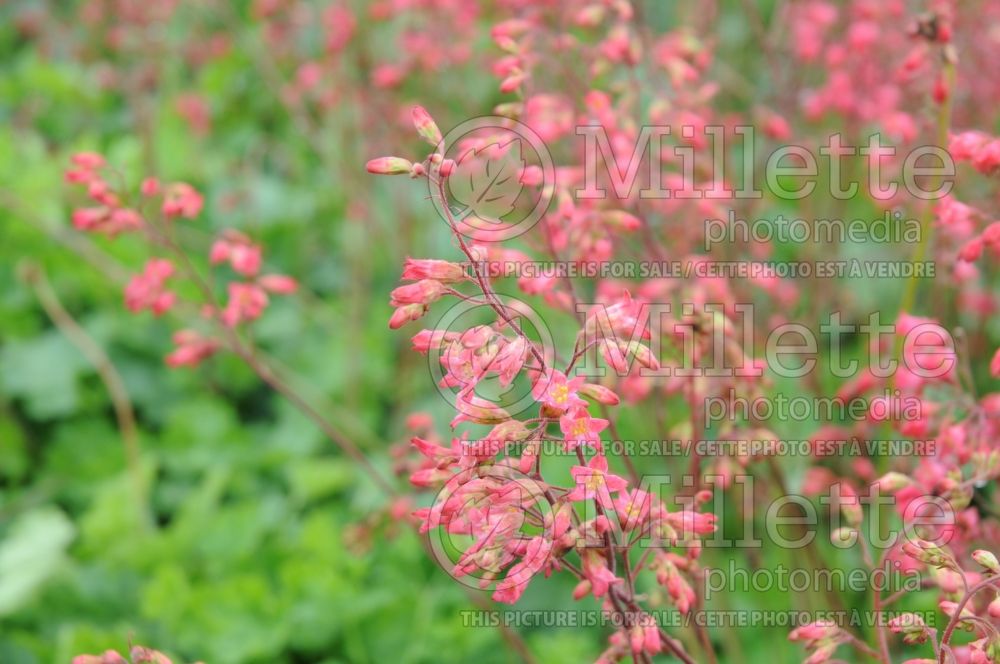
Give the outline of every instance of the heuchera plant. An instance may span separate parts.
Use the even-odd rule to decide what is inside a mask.
[[[465,257],[465,264],[436,259],[407,259],[402,278],[409,283],[392,291],[391,303],[396,309],[389,322],[394,329],[422,317],[432,303],[450,296],[490,307],[496,321],[464,330],[422,330],[412,340],[417,352],[439,351],[445,371],[443,385],[458,387],[452,429],[466,422],[493,426],[479,441],[456,436],[447,446],[433,437],[414,437],[412,443],[425,459],[409,478],[418,487],[446,487],[433,506],[417,511],[422,531],[437,529],[468,536],[473,541],[451,570],[456,577],[479,571],[483,588],[495,584],[494,601],[516,603],[534,574],[572,573],[579,581],[573,594],[577,600],[592,595],[621,616],[621,628],[600,661],[616,661],[630,653],[643,658],[664,651],[693,662],[678,641],[665,633],[641,607],[635,584],[638,574],[653,574],[682,612],[690,611],[697,599],[686,577],[698,575],[699,537],[715,531],[715,516],[698,508],[712,497],[709,491],[698,492],[684,508],[670,510],[658,497],[639,488],[634,466],[629,480],[612,471],[600,436],[610,421],[593,415],[591,408],[619,405],[619,395],[602,385],[567,376],[589,345],[599,346],[610,363],[624,363],[626,353],[651,367],[657,363],[646,347],[618,341],[618,335],[631,333],[638,324],[639,309],[627,296],[608,308],[598,308],[586,317],[568,361],[558,369],[550,352],[527,336],[518,320],[522,315],[492,287],[488,266],[491,253],[504,250],[468,241],[449,210],[445,180],[457,167],[437,150],[416,164],[395,156],[369,161],[368,172],[428,178],[441,203],[454,238]],[[530,379],[538,411],[521,420],[475,392],[480,382],[494,375],[506,386],[523,373]],[[556,430],[566,452],[574,453],[579,463],[571,469],[571,483],[561,482],[545,472],[543,443],[552,440]],[[442,134],[425,109],[415,106],[412,114],[417,133],[438,150],[442,149]],[[638,542],[653,539],[660,544],[656,548],[632,549]],[[546,504],[544,515],[529,511],[540,497]],[[514,444],[524,449],[519,457],[505,454]],[[624,543],[611,534],[617,528],[629,538]],[[527,525],[543,529],[543,535],[529,535]]]

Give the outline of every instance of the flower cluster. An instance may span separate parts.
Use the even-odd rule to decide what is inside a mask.
[[[172,664],[172,660],[161,652],[141,646],[134,646],[130,649],[128,658],[113,650],[108,650],[99,655],[79,655],[73,658],[72,664]]]
[[[108,167],[103,156],[95,153],[79,153],[72,156],[72,166],[65,174],[65,181],[86,188],[86,195],[98,207],[79,207],[72,212],[73,225],[80,231],[115,237],[125,233],[143,237],[155,254],[124,287],[125,306],[135,314],[149,309],[156,317],[172,312],[200,319],[207,327],[216,324],[214,332],[183,328],[174,335],[175,350],[166,356],[166,362],[170,367],[195,366],[221,348],[234,345],[233,330],[258,319],[269,305],[271,295],[293,294],[299,287],[295,279],[281,274],[262,274],[262,247],[240,232],[227,228],[212,244],[208,257],[210,265],[228,264],[237,277],[226,285],[226,298],[221,302],[213,287],[197,270],[178,239],[180,234],[174,223],[179,220],[194,220],[202,213],[204,198],[192,185],[183,182],[163,183],[152,177],[143,180],[137,193],[109,183],[121,177]],[[182,299],[178,292],[185,287],[196,294],[192,299]]]
[[[567,366],[555,368],[557,352],[528,335],[525,311],[496,293],[490,275],[489,256],[503,250],[476,240],[468,242],[451,216],[447,220],[464,255],[462,263],[435,259],[407,259],[402,277],[411,283],[393,290],[390,304],[397,309],[388,323],[394,329],[423,317],[434,303],[444,299],[488,308],[496,321],[459,330],[425,328],[412,338],[415,350],[435,356],[442,366],[441,388],[452,390],[456,412],[451,429],[467,424],[489,427],[486,431],[467,430],[446,444],[421,422],[422,434],[411,440],[423,459],[408,470],[413,485],[440,491],[433,506],[417,511],[422,530],[465,536],[472,540],[450,570],[457,579],[476,574],[479,587],[494,586],[493,597],[498,602],[516,603],[534,575],[563,571],[577,576],[576,600],[590,595],[603,601],[608,610],[628,616],[604,658],[610,661],[631,653],[684,652],[638,605],[637,577],[647,569],[680,611],[690,611],[696,600],[687,576],[698,575],[699,537],[715,532],[715,516],[698,509],[712,494],[704,490],[678,509],[669,509],[660,497],[639,488],[635,469],[624,459],[630,480],[611,469],[611,457],[600,436],[611,423],[593,412],[621,402],[613,389],[572,375],[573,366],[589,348],[600,348],[608,366],[626,369],[628,356],[651,368],[657,364],[644,343],[620,341],[617,333],[639,327],[639,307],[626,293],[608,308],[600,307],[586,315]],[[443,199],[447,196],[443,155],[436,151],[419,163],[392,156],[369,161],[369,172],[427,177]],[[495,400],[482,396],[491,378],[504,388],[521,379],[531,386],[527,405],[512,413]],[[442,135],[423,108],[413,111],[415,129],[436,149]],[[575,456],[577,463],[561,481],[545,460],[550,454]],[[551,440],[558,444],[554,451],[544,449]],[[638,556],[638,542],[650,550]]]

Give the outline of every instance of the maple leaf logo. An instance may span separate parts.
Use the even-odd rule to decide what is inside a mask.
[[[500,224],[502,218],[513,210],[515,203],[523,188],[520,178],[525,166],[522,156],[520,139],[514,139],[505,144],[495,143],[467,151],[456,163],[455,169],[448,178],[448,186],[455,201],[466,207],[459,215],[462,219],[471,215],[493,224]],[[487,155],[501,153],[501,157],[495,160]]]

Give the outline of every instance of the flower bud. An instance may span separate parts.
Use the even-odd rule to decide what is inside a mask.
[[[972,555],[973,560],[994,574],[1000,573],[1000,563],[995,555],[991,552],[979,549],[973,552]]]
[[[894,493],[909,485],[911,482],[910,478],[898,472],[889,472],[876,481],[879,488],[889,493]]]
[[[397,329],[409,322],[417,320],[426,313],[427,309],[423,304],[409,304],[396,309],[390,319],[389,324],[390,329]]]
[[[452,159],[446,159],[441,162],[439,169],[439,173],[441,177],[449,177],[454,170],[456,165],[455,161]]]
[[[71,160],[75,165],[81,168],[91,170],[97,169],[103,167],[105,163],[103,156],[97,153],[91,152],[81,152],[72,155]]]
[[[1000,619],[1000,595],[990,602],[987,608],[987,612],[989,616],[995,619]]]
[[[397,157],[380,157],[367,162],[366,168],[369,173],[384,175],[397,175],[410,173],[412,167],[412,163],[405,159]]]
[[[930,632],[922,618],[917,613],[906,612],[892,618],[888,624],[889,629],[894,633],[903,634],[903,639],[906,644],[921,644],[927,641],[930,636]]]
[[[617,229],[628,231],[633,231],[641,227],[642,223],[639,217],[621,210],[611,210],[603,213],[602,218],[609,225]]]
[[[620,400],[618,396],[615,392],[608,388],[598,384],[589,383],[585,383],[579,387],[578,392],[602,404],[615,406],[619,404]]]
[[[414,283],[398,287],[390,293],[392,307],[408,304],[418,304],[427,305],[439,299],[446,293],[447,287],[439,281],[432,279],[423,279]]]
[[[443,138],[440,130],[428,112],[422,106],[414,106],[411,112],[414,125],[419,135],[432,146],[437,147],[441,142]]]
[[[267,291],[278,294],[290,294],[295,292],[298,288],[298,283],[294,278],[284,275],[265,275],[258,278],[258,283]]]
[[[660,364],[648,347],[635,341],[628,342],[619,342],[618,346],[624,354],[632,354],[636,360],[644,367],[648,368],[655,371],[660,369]]]
[[[404,265],[404,270],[401,278],[409,280],[433,279],[443,283],[453,283],[461,281],[465,278],[466,274],[462,265],[438,259],[417,259],[407,258]]]
[[[160,182],[154,177],[146,177],[141,184],[140,191],[143,196],[151,197],[157,195],[160,191]]]

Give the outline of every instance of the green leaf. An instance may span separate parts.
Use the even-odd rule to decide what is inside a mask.
[[[55,508],[45,507],[23,514],[14,523],[0,544],[0,615],[10,614],[30,600],[36,590],[57,572],[64,560],[66,549],[74,536],[74,527],[64,513]]]

